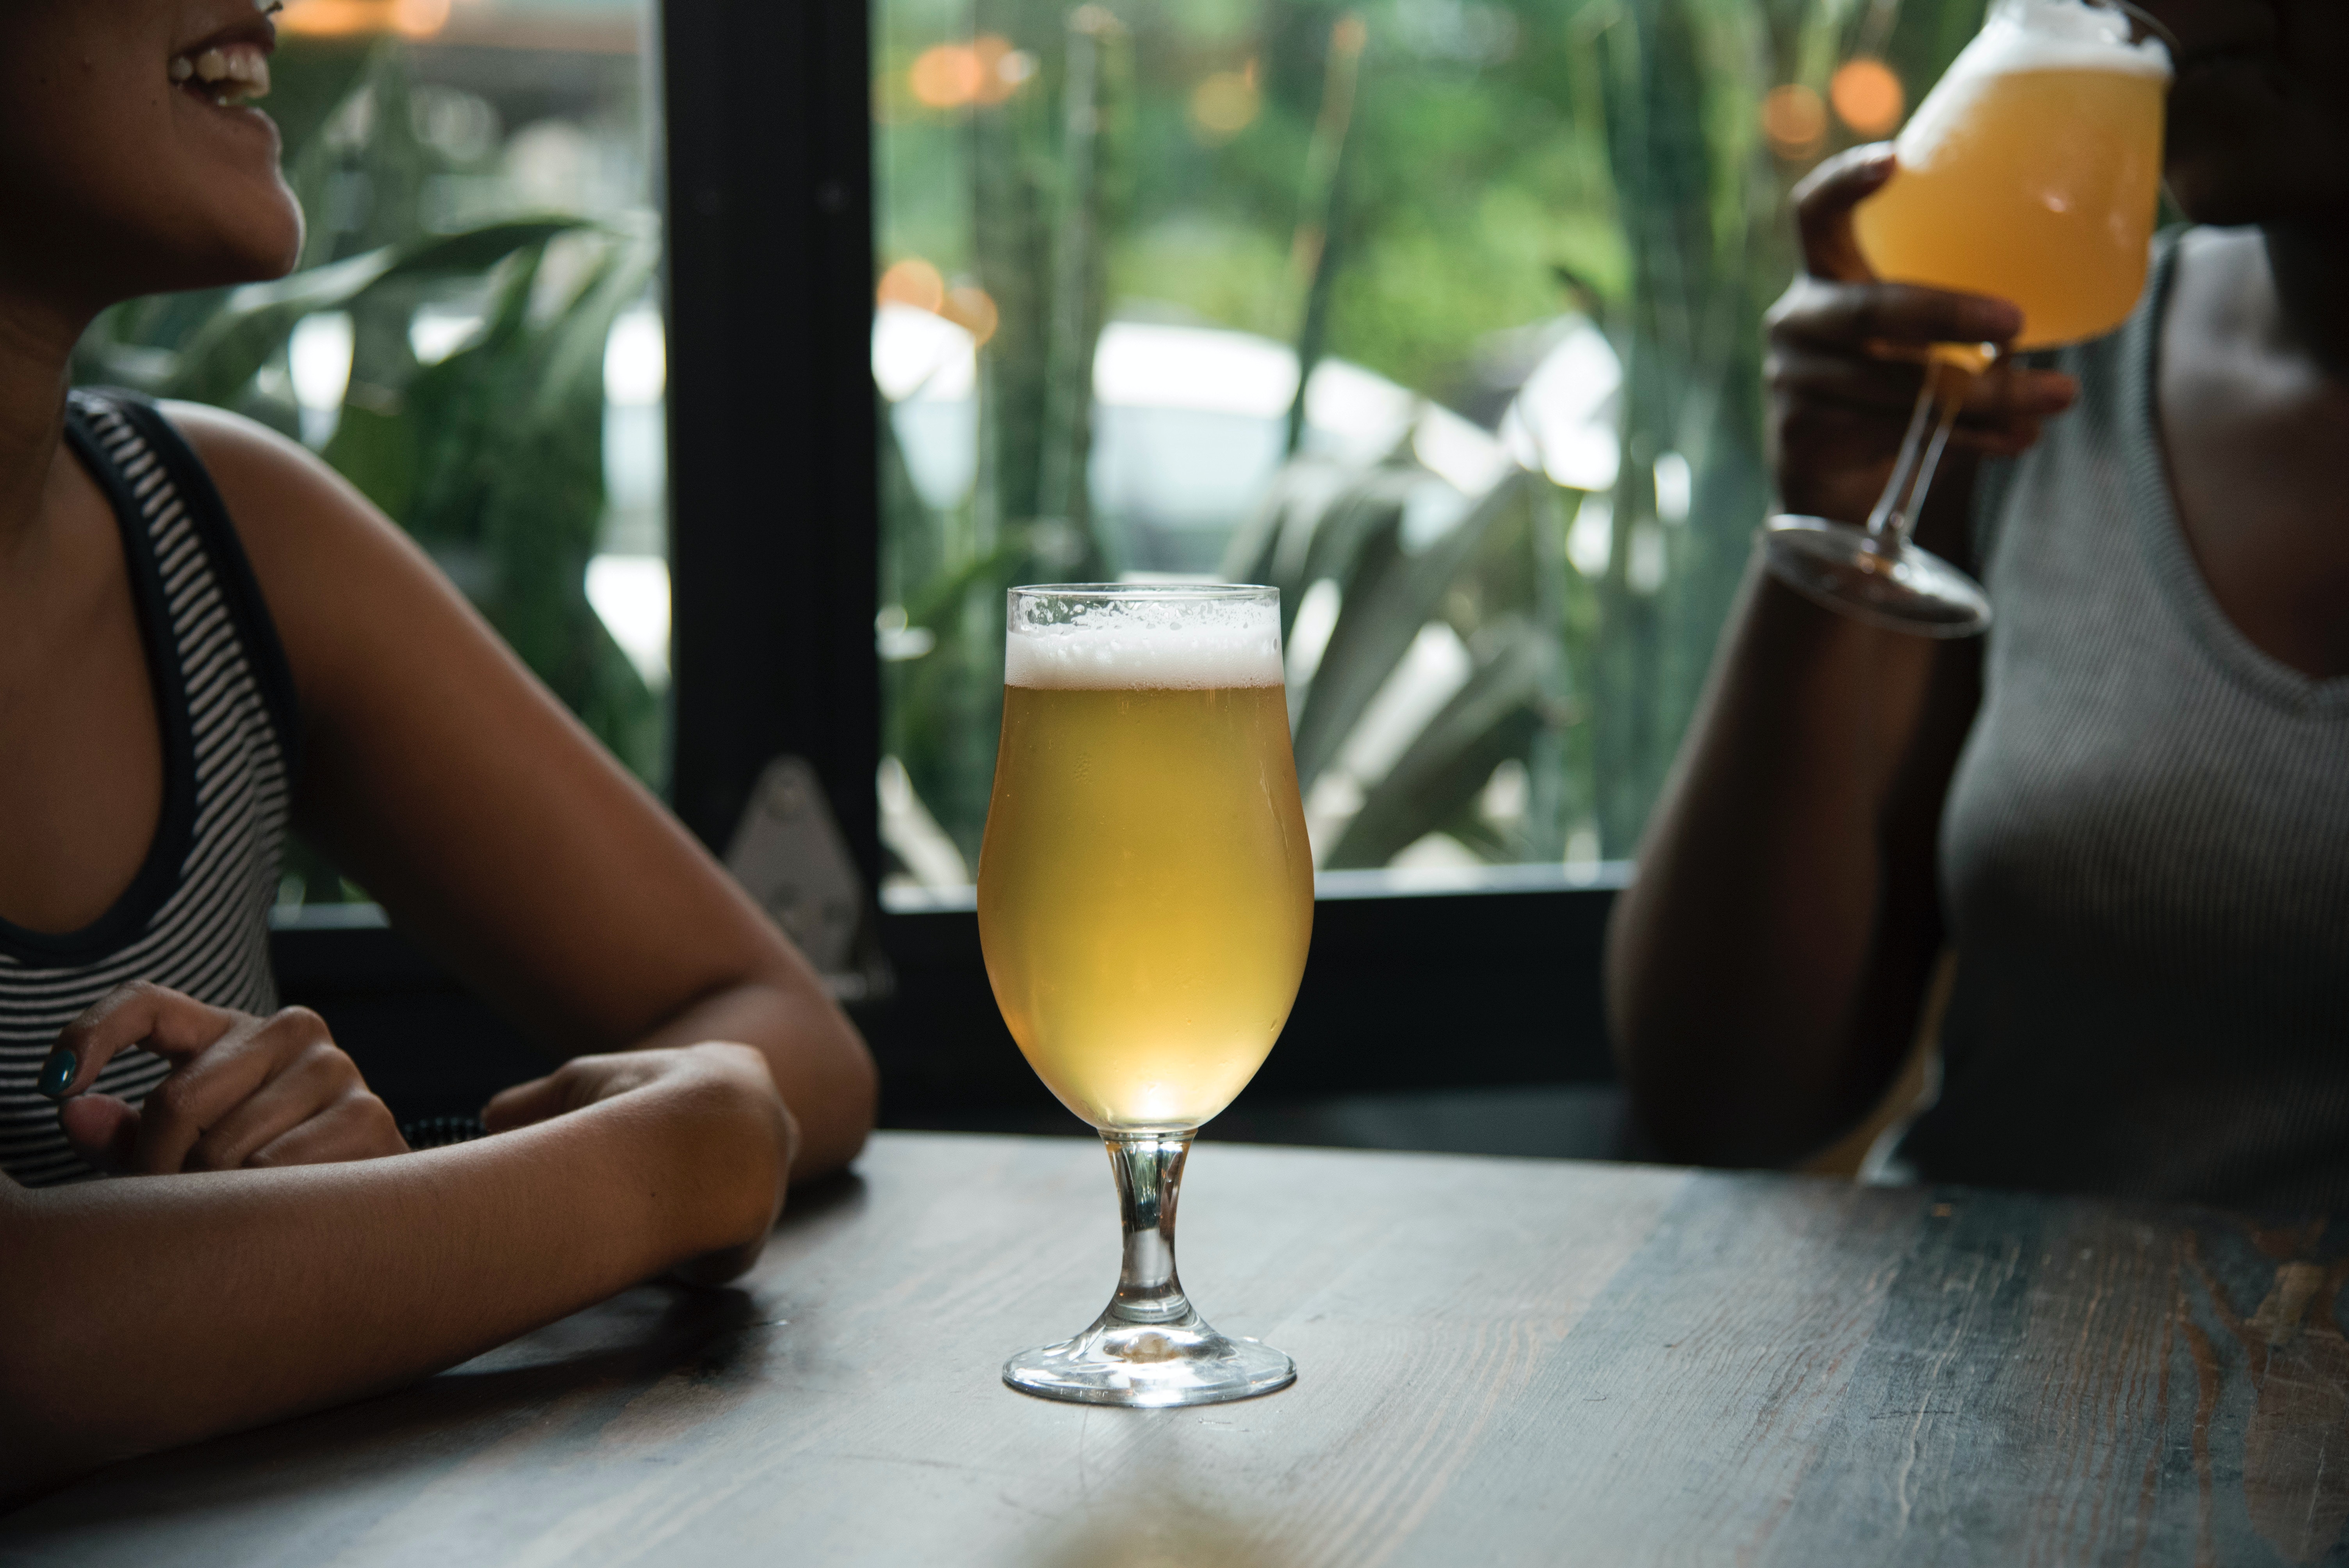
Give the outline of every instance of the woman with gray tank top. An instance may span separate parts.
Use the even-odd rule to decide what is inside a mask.
[[[1938,1096],[1900,1138],[1890,1169],[1914,1178],[2305,1211],[2349,1205],[2349,492],[2339,456],[2349,444],[2349,15],[2333,0],[2146,0],[2178,39],[2166,169],[2171,196],[2198,226],[2163,236],[2138,311],[2122,331],[2042,363],[2005,363],[1975,385],[1919,538],[1984,580],[1999,617],[1985,639],[1940,644],[1861,625],[1753,573],[1610,934],[1608,978],[1618,1053],[1642,1122],[1668,1154],[1716,1162],[1785,1162],[1825,1145],[1863,1119],[1902,1068],[1940,954],[1955,954]],[[1851,239],[1850,211],[1890,174],[1887,150],[1865,149],[1825,165],[1796,194],[1806,268],[1771,318],[1772,434],[1787,510],[1859,521],[1889,471],[1930,342],[2011,340],[2022,318],[2005,303],[1875,281]]]

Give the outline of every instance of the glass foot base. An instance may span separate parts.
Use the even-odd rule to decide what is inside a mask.
[[[1210,1404],[1257,1397],[1288,1387],[1297,1376],[1289,1357],[1256,1340],[1228,1337],[1214,1330],[1193,1313],[1180,1322],[1158,1325],[1127,1322],[1106,1316],[1076,1338],[1015,1355],[1003,1367],[1004,1381],[1014,1388],[1043,1398],[1106,1406],[1167,1408]]]
[[[1991,604],[1975,581],[1940,558],[1909,543],[1887,543],[1861,529],[1809,516],[1783,515],[1771,518],[1765,527],[1767,565],[1775,577],[1817,603],[1880,628],[1935,638],[1954,638],[1979,634],[1991,624]]]

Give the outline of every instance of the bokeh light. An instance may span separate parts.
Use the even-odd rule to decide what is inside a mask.
[[[983,346],[996,335],[1000,320],[999,308],[988,292],[974,285],[961,285],[949,291],[939,315],[969,331],[976,346]]]
[[[944,314],[947,296],[943,276],[934,264],[919,257],[908,257],[896,262],[883,273],[876,289],[876,304],[903,304],[935,314]]]
[[[980,64],[972,50],[961,45],[942,45],[930,47],[916,57],[908,73],[908,86],[916,100],[932,108],[952,108],[973,101],[979,88]]]
[[[430,37],[440,32],[448,24],[451,8],[451,0],[397,0],[394,9],[394,26],[402,36],[412,38]]]
[[[1202,78],[1192,90],[1189,101],[1190,120],[1200,139],[1211,144],[1227,140],[1254,123],[1262,109],[1257,63],[1251,59],[1242,70],[1215,72]]]
[[[393,33],[419,39],[437,36],[450,23],[452,0],[295,0],[278,18],[278,27],[289,35],[320,36],[351,36]]]
[[[1761,129],[1775,152],[1784,159],[1798,160],[1816,152],[1824,143],[1828,128],[1826,105],[1816,90],[1801,84],[1785,84],[1771,89],[1764,98],[1760,110]]]
[[[981,35],[967,45],[944,43],[921,52],[908,70],[907,86],[916,100],[932,108],[949,109],[971,105],[990,106],[1005,102],[1038,72],[1035,56],[1015,48],[1001,36]]]
[[[1033,55],[1013,48],[1004,37],[985,34],[974,39],[970,48],[979,66],[978,83],[975,101],[985,107],[1005,102],[1036,74],[1038,63]]]
[[[1837,118],[1857,134],[1873,137],[1887,135],[1899,126],[1906,108],[1905,92],[1898,76],[1884,62],[1866,56],[1848,60],[1837,69],[1830,81],[1829,99]]]

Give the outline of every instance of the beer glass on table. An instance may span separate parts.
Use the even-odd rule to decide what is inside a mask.
[[[1898,137],[1892,178],[1853,212],[1855,236],[1873,272],[1884,279],[2003,298],[2020,306],[2025,322],[2013,347],[2023,351],[2080,342],[2112,331],[2129,316],[2144,286],[2161,175],[2164,106],[2172,69],[2157,25],[2121,0],[1997,0],[1982,32],[1959,57]],[[1865,530],[1813,517],[1778,516],[1767,524],[1767,562],[1774,574],[1810,598],[1871,624],[1936,637],[1971,635],[1988,626],[1991,607],[1978,583],[1909,540],[1971,379],[1992,361],[1988,345],[1936,345],[1894,472]]]
[[[1076,1338],[1013,1356],[1003,1377],[1029,1393],[1090,1403],[1154,1407],[1204,1404],[1273,1391],[1295,1378],[1289,1357],[1258,1342],[1219,1335],[1190,1305],[1175,1273],[1173,1239],[1179,1181],[1193,1135],[1252,1078],[1285,1023],[1302,976],[1313,915],[1313,874],[1291,753],[1282,674],[1278,590],[1248,586],[1149,584],[1014,588],[1009,593],[1003,729],[978,877],[978,919],[990,985],[1012,1035],[1045,1085],[1105,1139],[1121,1203],[1125,1254],[1116,1295],[1098,1320]]]

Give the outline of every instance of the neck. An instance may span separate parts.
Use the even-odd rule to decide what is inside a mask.
[[[60,446],[72,350],[88,321],[48,306],[0,292],[0,563],[17,556],[40,527],[44,497]]]
[[[2308,353],[2326,372],[2336,378],[2349,377],[2349,297],[2344,297],[2339,280],[2349,273],[2349,215],[2332,215],[2267,225],[2262,230],[2283,336]]]

